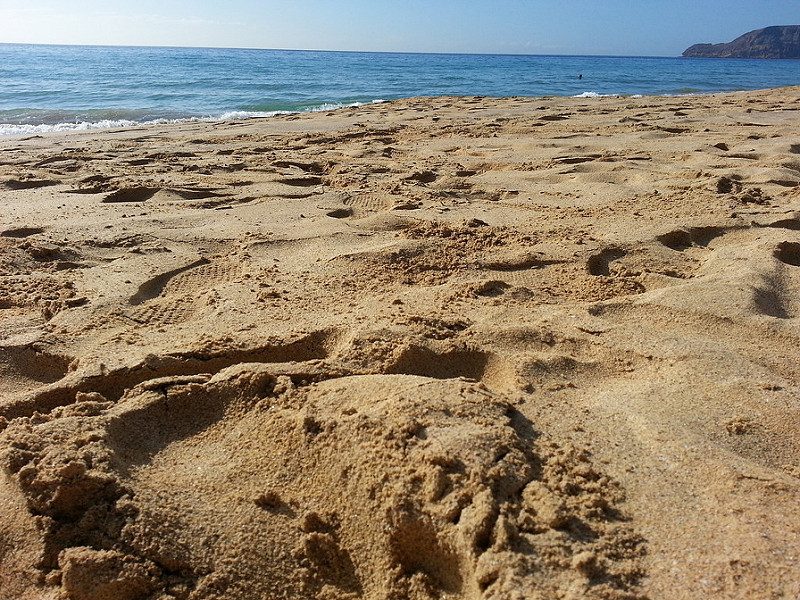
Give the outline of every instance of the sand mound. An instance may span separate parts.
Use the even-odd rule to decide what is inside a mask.
[[[26,567],[39,571],[41,581],[58,582],[69,598],[96,600],[111,598],[262,598],[266,597],[373,598],[528,598],[561,595],[576,597],[628,597],[637,580],[640,543],[614,508],[621,495],[615,485],[593,467],[585,454],[547,442],[507,400],[474,383],[407,376],[346,377],[311,385],[296,385],[289,377],[273,375],[268,365],[244,364],[207,377],[160,379],[138,385],[114,405],[95,395],[79,395],[78,401],[49,415],[16,420],[3,433],[4,467],[16,483],[40,532],[38,561]]]

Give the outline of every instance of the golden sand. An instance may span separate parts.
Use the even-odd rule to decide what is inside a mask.
[[[680,98],[526,99],[414,99],[332,112],[216,124],[198,123],[0,140],[0,598],[91,600],[312,598],[316,599],[797,598],[800,583],[800,87],[781,90]]]

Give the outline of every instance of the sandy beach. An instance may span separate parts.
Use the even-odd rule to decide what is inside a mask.
[[[0,140],[0,598],[93,600],[320,599],[696,599],[800,597],[800,87],[689,97],[411,99],[320,113],[221,123],[189,123]]]

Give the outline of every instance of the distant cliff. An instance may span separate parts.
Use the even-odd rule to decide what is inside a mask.
[[[800,59],[800,25],[792,26],[775,26],[753,31],[746,34],[729,43],[715,44],[699,44],[691,46],[682,55],[686,57],[774,59]]]

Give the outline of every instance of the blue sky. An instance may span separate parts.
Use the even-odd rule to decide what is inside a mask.
[[[692,43],[728,41],[751,29],[780,24],[800,24],[800,0],[355,0],[82,0],[75,2],[60,0],[0,0],[0,42],[129,45],[207,46],[382,51],[559,54],[676,55]]]

